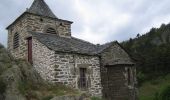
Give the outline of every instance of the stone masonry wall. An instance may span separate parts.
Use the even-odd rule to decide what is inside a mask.
[[[100,69],[99,58],[94,56],[85,56],[76,54],[72,54],[56,53],[55,55],[56,59],[56,63],[55,68],[56,73],[55,77],[54,82],[61,82],[65,84],[78,89],[79,88],[78,83],[79,85],[80,71],[79,73],[80,68],[86,68],[87,70],[86,76],[87,78],[88,89],[87,91],[94,96],[101,96],[101,82]]]
[[[71,35],[71,24],[69,22],[60,20],[59,19],[55,19],[44,17],[31,14],[27,14],[27,30],[32,31],[44,33],[46,33],[46,30],[51,27],[52,28],[56,30],[57,35],[61,36],[62,37],[70,37]]]
[[[33,37],[32,44],[32,49],[33,53],[32,51],[33,57],[33,65],[34,67],[42,77],[44,79],[48,81],[52,81],[53,77],[54,79],[53,75],[54,73],[53,68],[55,64],[55,58],[54,56],[55,52],[51,50],[50,50],[45,46],[35,39]]]
[[[81,68],[86,68],[87,70],[86,76],[87,78],[87,82],[88,86],[86,91],[93,96],[100,96],[102,95],[101,90],[102,90],[101,85],[100,66],[99,62],[99,58],[95,56],[87,56],[76,54],[62,53],[58,53],[48,49],[48,48],[35,39],[33,37],[33,65],[38,72],[39,72],[43,79],[48,80],[54,83],[61,83],[65,85],[69,86],[73,88],[79,89],[79,85],[78,87],[80,75],[79,70]]]
[[[8,30],[8,49],[13,56],[17,59],[27,59],[27,42],[25,38],[28,36],[28,33],[25,27],[27,26],[26,14],[25,16],[21,16],[23,17],[19,19],[15,24],[16,25],[12,25]],[[14,34],[17,33],[19,34],[19,47],[14,49],[13,46],[13,44]]]
[[[113,100],[111,99],[120,100],[136,100],[136,86],[135,88],[136,80],[136,70],[134,65],[130,64],[131,60],[127,53],[118,45],[117,44],[113,44],[111,47],[106,49],[101,55],[101,75],[103,91],[103,97],[107,100]],[[130,70],[130,79],[131,83],[129,85],[128,82],[128,73],[127,69],[129,68]],[[111,76],[113,77],[110,77]]]
[[[11,53],[16,59],[26,59],[27,61],[27,42],[26,38],[29,36],[30,36],[28,31],[43,32],[45,32],[47,28],[51,27],[55,29],[59,36],[68,37],[72,36],[71,35],[71,24],[65,21],[43,17],[31,14],[24,14],[22,17],[17,20],[17,22],[11,26],[9,27],[8,32],[8,49]],[[13,38],[15,33],[18,33],[19,35],[19,47],[15,49],[13,49]]]

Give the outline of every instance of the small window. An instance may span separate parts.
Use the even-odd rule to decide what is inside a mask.
[[[17,33],[15,33],[13,39],[13,48],[15,49],[19,47],[19,34]]]
[[[49,28],[45,31],[47,32],[45,33],[56,34],[56,30],[53,28]]]
[[[131,85],[131,71],[129,67],[127,71],[128,73],[128,85]]]
[[[85,90],[87,87],[87,82],[86,75],[87,69],[85,68],[80,68],[80,76],[79,83],[80,81],[79,86],[79,88],[83,90]]]

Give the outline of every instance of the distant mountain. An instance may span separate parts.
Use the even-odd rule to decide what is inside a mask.
[[[122,46],[129,52],[132,57],[136,60],[137,64],[137,69],[139,77],[143,77],[146,79],[150,79],[156,77],[160,75],[169,73],[170,71],[170,24],[164,25],[166,24],[163,24],[159,27],[161,28],[152,28],[150,31],[143,35],[137,34],[136,38],[132,39],[131,37],[129,40],[122,42]],[[142,72],[142,76],[141,74]]]

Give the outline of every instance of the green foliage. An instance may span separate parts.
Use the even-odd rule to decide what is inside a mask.
[[[45,97],[41,100],[50,100],[54,97],[51,95]]]
[[[138,79],[140,86],[145,81],[157,78],[159,76],[166,75],[169,73],[170,73],[170,38],[170,24],[164,25],[166,24],[162,24],[160,28],[153,28],[147,33],[143,35],[138,34],[136,38],[132,39],[131,37],[128,41],[124,41],[122,44],[125,49],[129,52],[132,57],[136,60],[137,66]]]
[[[162,94],[166,94],[161,92],[164,91],[165,91],[170,84],[169,85],[170,81],[170,73],[169,75],[158,77],[157,78],[153,80],[149,80],[143,83],[141,87],[140,85],[139,92],[139,97],[140,99],[138,100],[163,100],[165,99],[160,99],[160,95]],[[155,82],[152,82],[153,81]]]
[[[4,93],[6,89],[6,85],[2,79],[0,79],[0,94],[3,94]]]
[[[140,82],[141,83],[143,83],[145,81],[146,77],[144,73],[140,72],[137,73],[137,77],[139,84],[137,85],[141,86]]]
[[[160,93],[156,92],[154,97],[153,100],[159,100],[159,94]]]
[[[12,67],[12,62],[11,64],[12,60],[9,55],[9,54],[5,48],[0,44],[0,75],[7,69]]]
[[[97,97],[91,97],[91,100],[103,100],[101,98]]]
[[[170,100],[170,86],[168,86],[164,88],[160,93],[156,92],[155,95],[154,99],[152,100]]]
[[[170,86],[167,86],[166,88],[162,90],[159,96],[159,100],[170,100]]]
[[[31,90],[32,86],[31,85],[26,82],[28,81],[22,80],[23,81],[19,82],[18,88],[21,94],[26,95],[28,90]]]
[[[57,84],[59,85],[54,84],[56,85],[52,84],[31,84],[33,83],[26,80],[22,80],[20,83],[18,88],[23,95],[27,97],[27,99],[33,99],[33,98],[37,100],[51,100],[49,99],[53,97],[53,95],[57,96],[68,95],[77,95],[79,94],[78,91],[72,89],[63,85]]]

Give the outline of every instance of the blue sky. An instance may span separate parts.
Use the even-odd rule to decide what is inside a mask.
[[[103,44],[103,43],[112,41],[116,40],[121,41],[129,39],[131,37],[135,37],[137,33],[143,34],[150,30],[150,28],[155,27],[159,27],[162,23],[166,24],[170,22],[170,0],[45,0],[46,2],[58,18],[69,20],[74,22],[72,26],[72,35],[74,36],[96,44],[98,43]],[[4,44],[6,47],[7,41],[7,31],[4,29],[10,24],[18,17],[28,8],[30,7],[33,1],[34,0],[2,0],[0,4],[0,43]]]

